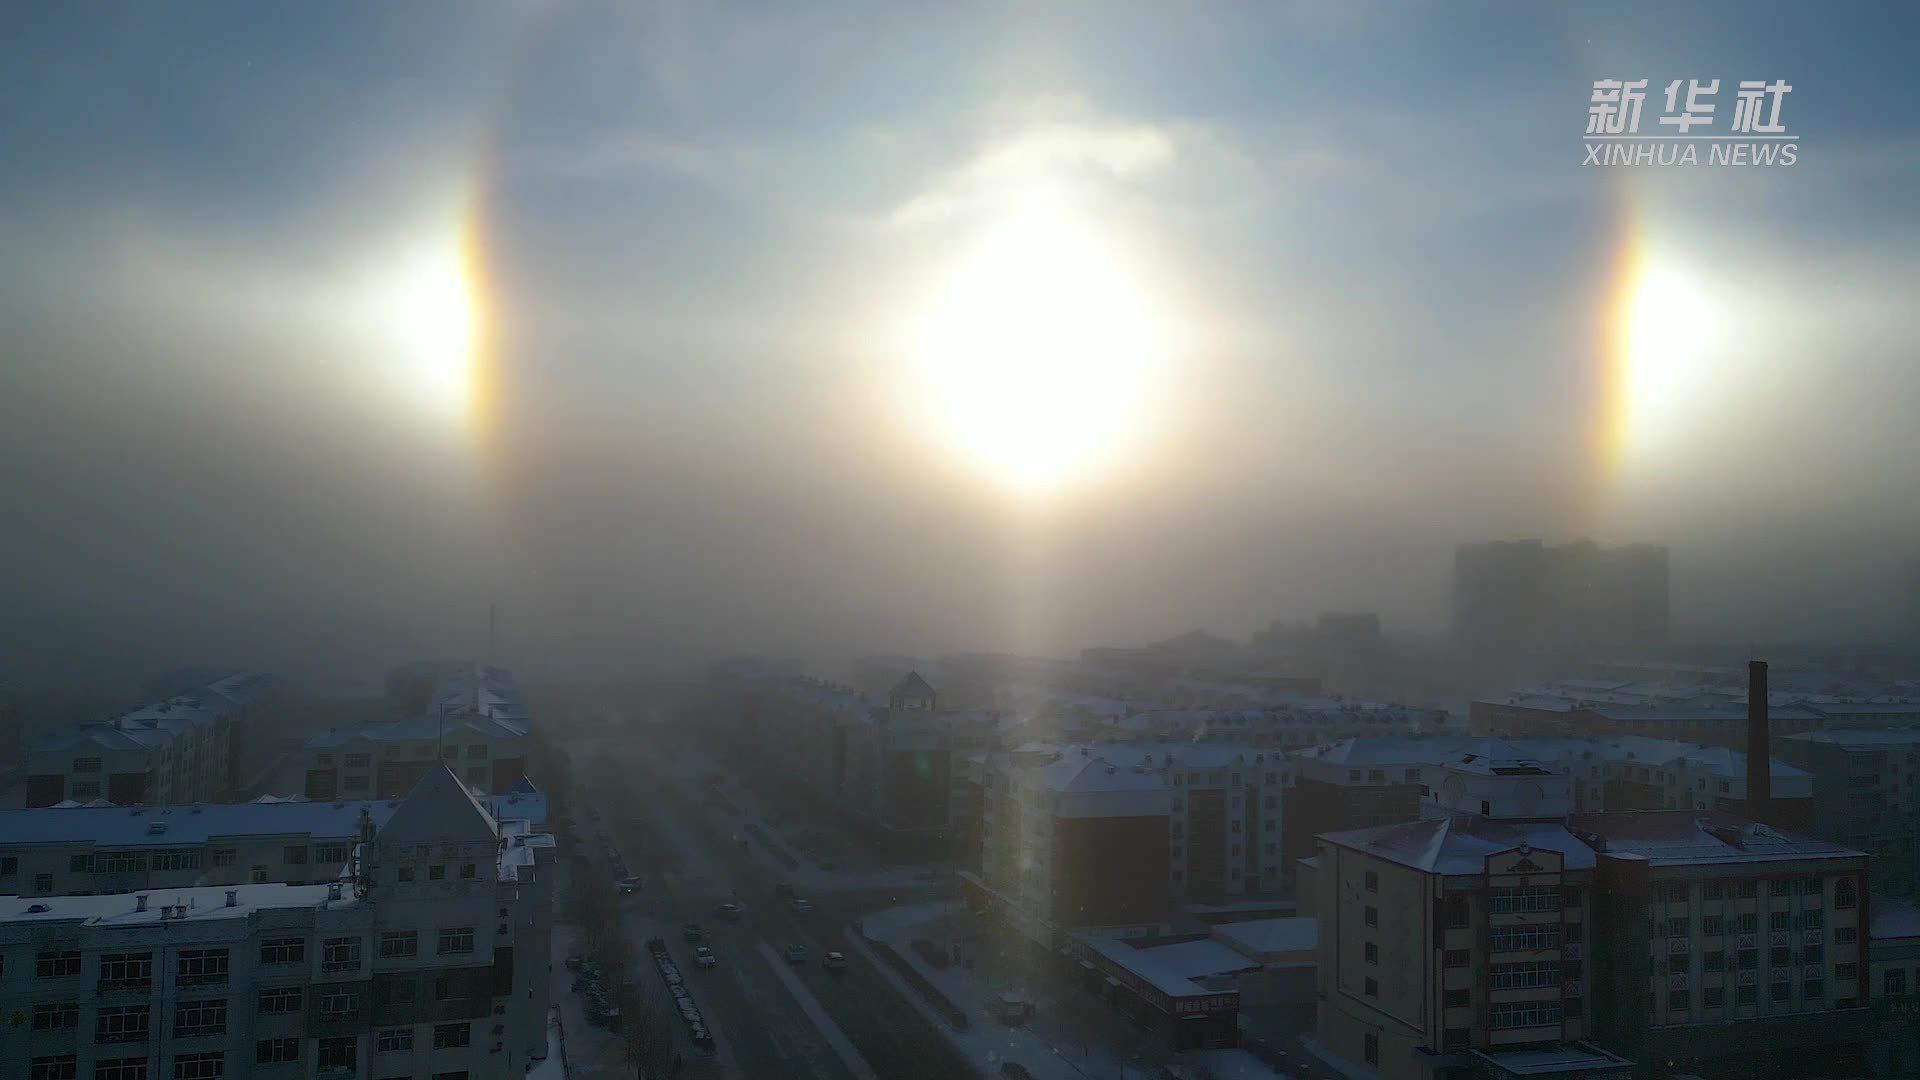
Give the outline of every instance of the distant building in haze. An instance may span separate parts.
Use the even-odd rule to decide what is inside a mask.
[[[1657,649],[1667,644],[1669,629],[1669,564],[1667,548],[1645,544],[1608,548],[1587,541],[1547,547],[1540,539],[1461,545],[1455,555],[1452,628],[1456,644],[1489,659],[1556,653],[1636,652]]]

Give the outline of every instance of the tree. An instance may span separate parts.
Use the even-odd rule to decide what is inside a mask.
[[[664,1080],[673,1074],[676,1061],[670,1015],[660,1007],[654,998],[633,986],[626,986],[621,996],[622,1046],[624,1062],[634,1068],[637,1080]]]

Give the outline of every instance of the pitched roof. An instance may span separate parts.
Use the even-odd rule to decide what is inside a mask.
[[[426,773],[376,835],[381,844],[461,843],[498,838],[499,824],[465,786],[442,764]]]
[[[922,700],[935,698],[935,691],[917,671],[911,671],[896,684],[890,693],[890,699]]]
[[[1465,816],[1452,817],[1323,834],[1319,837],[1332,843],[1430,873],[1447,874],[1476,874],[1483,871],[1486,857],[1522,846],[1562,853],[1565,870],[1591,870],[1595,864],[1594,851],[1562,825],[1536,822],[1512,822]]]

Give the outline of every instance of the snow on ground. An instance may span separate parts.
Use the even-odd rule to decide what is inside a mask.
[[[562,1029],[560,1007],[556,1004],[550,1008],[547,1024],[547,1057],[535,1063],[527,1072],[528,1080],[563,1080],[568,1075],[565,1056],[565,1042]]]

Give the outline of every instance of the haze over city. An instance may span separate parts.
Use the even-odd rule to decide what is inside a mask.
[[[221,5],[122,11],[105,27],[82,5],[16,11],[0,52],[0,304],[10,336],[0,374],[0,495],[10,507],[1,642],[18,679],[73,661],[129,668],[201,660],[320,671],[479,648],[490,604],[515,662],[555,674],[669,669],[727,651],[992,650],[1062,653],[1204,626],[1229,635],[1326,609],[1378,611],[1390,629],[1443,630],[1456,543],[1527,536],[1669,546],[1675,637],[1844,641],[1895,633],[1906,562],[1920,546],[1915,315],[1917,100],[1906,53],[1915,15],[1901,7],[1282,4],[1198,14],[1159,5],[868,7],[827,11],[553,3],[460,10],[429,4],[265,12]],[[1671,78],[1785,78],[1801,159],[1792,169],[1582,169],[1579,144],[1593,79]]]

